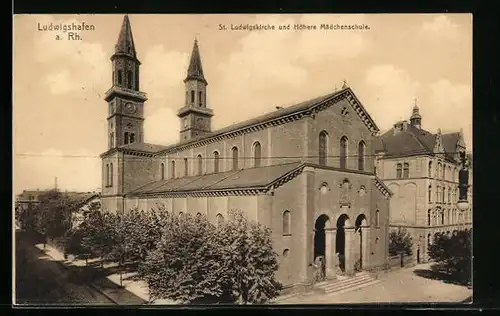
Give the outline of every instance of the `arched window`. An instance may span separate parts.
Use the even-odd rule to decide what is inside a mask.
[[[199,91],[199,101],[198,99],[199,103],[198,101],[200,108],[203,104],[202,103],[202,93],[203,92]]]
[[[431,178],[432,176],[432,161],[430,161],[428,165],[428,177]]]
[[[441,212],[441,225],[444,225],[445,223],[445,214],[443,209]]]
[[[400,163],[398,163],[396,167],[396,178],[398,178],[398,179],[402,178],[402,164]]]
[[[106,170],[105,177],[106,177],[105,181],[105,185],[108,186],[109,186],[110,182],[110,176],[109,171],[110,173],[109,168],[109,164],[106,164]]]
[[[443,164],[442,171],[442,179],[445,180],[446,178],[446,165]]]
[[[128,144],[129,138],[129,134],[130,133],[126,132],[124,134],[124,143],[127,144]]]
[[[287,210],[283,212],[283,235],[287,235],[291,233],[290,230],[290,211]]]
[[[187,105],[189,102],[188,95],[188,91],[185,92],[185,98],[186,96],[185,101]]]
[[[256,142],[254,145],[254,167],[260,167],[261,161],[261,146],[259,142]]]
[[[348,144],[348,140],[347,137],[343,136],[340,141],[340,168],[344,169],[347,168],[347,153],[348,147],[347,149]]]
[[[164,180],[165,172],[165,168],[164,163],[162,163],[160,164],[161,180]]]
[[[452,191],[451,187],[448,187],[448,203],[452,203],[451,193]]]
[[[195,94],[194,90],[191,90],[191,103],[194,103],[195,101]]]
[[[443,185],[442,189],[442,193],[441,191],[442,196],[442,200],[441,200],[444,204],[446,202],[445,199],[445,188]]]
[[[289,256],[289,249],[285,249],[283,252],[283,257],[285,257],[285,258]]]
[[[360,141],[358,145],[358,170],[363,171],[364,169],[365,151],[365,145],[364,141]]]
[[[432,187],[433,186],[429,185],[428,190],[428,202],[431,203],[432,201]]]
[[[171,177],[172,179],[175,178],[176,174],[175,169],[175,160],[172,160],[171,163]]]
[[[118,84],[121,85],[122,83],[122,70],[118,70],[118,79],[117,77],[118,81]]]
[[[203,156],[199,155],[197,156],[198,168],[198,175],[202,175],[203,171],[202,162],[203,162],[202,157]]]
[[[328,148],[327,141],[328,135],[325,131],[321,131],[319,135],[319,145],[318,149],[319,163],[321,165],[326,165],[327,161],[327,146]]]
[[[431,211],[429,208],[427,215],[427,225],[430,226],[431,226]]]
[[[233,170],[237,170],[238,168],[238,149],[237,147],[233,147],[232,150],[232,168]]]
[[[219,152],[215,151],[214,152],[213,154],[214,158],[214,173],[218,173],[219,171]]]
[[[216,225],[219,227],[223,224],[224,220],[224,219],[223,215],[219,213],[219,214],[216,215]]]
[[[127,87],[128,89],[132,89],[133,84],[132,79],[132,73],[129,69],[127,72]]]
[[[405,178],[409,178],[409,163],[404,163],[403,176]]]
[[[110,185],[112,188],[113,184],[113,163],[110,163]]]
[[[377,229],[380,225],[380,214],[379,210],[376,210],[375,215],[375,227],[377,227]]]
[[[130,136],[130,143],[134,143],[135,141],[135,133],[131,133]]]
[[[184,158],[184,176],[188,176],[189,165],[188,164],[188,158]]]
[[[439,203],[440,201],[440,188],[439,184],[436,188],[436,202]]]
[[[441,175],[441,164],[440,161],[437,165],[436,174],[436,178],[440,177]]]

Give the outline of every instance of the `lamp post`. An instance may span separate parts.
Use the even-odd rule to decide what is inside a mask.
[[[469,203],[467,197],[468,185],[468,181],[469,173],[466,162],[466,156],[465,151],[460,153],[461,162],[462,166],[461,170],[459,172],[459,199],[457,202],[457,206],[458,210],[462,212],[463,215],[467,209],[468,211],[469,205]],[[463,217],[462,215],[462,219],[463,221]]]

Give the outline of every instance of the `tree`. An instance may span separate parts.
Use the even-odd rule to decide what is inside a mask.
[[[405,255],[409,256],[412,255],[412,247],[413,243],[412,238],[406,229],[402,228],[397,230],[391,231],[389,235],[389,254],[392,256],[401,255]]]
[[[114,226],[116,222],[114,216],[110,213],[99,211],[88,214],[90,215],[85,220],[86,224],[82,228],[84,229],[83,234],[82,243],[83,247],[90,250],[90,254],[96,256],[101,257],[101,267],[104,263],[104,258],[108,256],[113,250],[115,239],[116,228]]]
[[[282,286],[275,278],[275,274],[278,269],[278,256],[272,246],[271,231],[262,225],[248,220],[242,212],[238,210],[229,210],[229,220],[218,229],[218,243],[220,243],[222,252],[221,262],[223,265],[223,274],[221,278],[225,284],[226,290],[226,295],[232,296],[234,301],[240,304],[244,304],[253,303],[262,304],[267,302],[273,298],[278,296]]]
[[[472,254],[471,249],[471,231],[459,231],[450,236],[443,234],[436,234],[433,243],[429,247],[428,253],[430,258],[436,262],[444,264],[447,273],[454,275],[463,281],[470,282],[471,278],[471,258]]]
[[[433,243],[428,247],[428,254],[430,258],[436,262],[445,262],[450,254],[451,238],[446,235],[441,233],[434,234]]]
[[[37,216],[38,205],[34,203],[30,202],[25,206],[27,207],[19,206],[18,210],[19,214],[19,220],[22,229],[26,229],[28,231],[32,232],[36,230]]]
[[[66,195],[56,190],[51,190],[40,195],[39,199],[40,203],[38,211],[36,214],[36,223],[37,230],[44,238],[44,246],[47,238],[52,238],[63,237],[71,227],[71,215],[76,206],[75,202]]]
[[[147,282],[152,299],[166,298],[185,303],[193,302],[201,299],[213,301],[223,293],[223,283],[220,278],[221,274],[220,249],[215,241],[215,227],[209,222],[205,216],[197,216],[193,218],[189,213],[184,215],[171,215],[166,217],[165,225],[163,229],[162,236],[155,249],[149,252],[145,261],[140,266],[140,273]]]

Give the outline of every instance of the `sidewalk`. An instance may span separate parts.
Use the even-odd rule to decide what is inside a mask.
[[[149,300],[149,292],[146,282],[142,280],[133,280],[133,276],[137,274],[135,273],[126,273],[122,274],[123,288],[120,285],[120,275],[116,273],[92,282],[91,285],[97,290],[119,305],[141,305],[146,304]],[[37,244],[36,247],[46,253],[53,260],[63,265],[68,268],[72,266],[83,267],[87,266],[85,260],[72,260],[70,255],[66,261],[63,254],[53,247],[47,244],[44,250],[43,244]],[[157,300],[154,302],[148,304],[161,305],[176,305],[176,302],[169,300]],[[106,264],[105,262],[104,268],[109,268],[116,267],[117,263]],[[88,259],[89,264],[100,260],[98,259]]]

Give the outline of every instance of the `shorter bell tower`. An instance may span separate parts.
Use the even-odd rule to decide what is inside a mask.
[[[177,114],[181,121],[180,140],[181,142],[201,137],[211,132],[211,119],[213,115],[213,110],[207,107],[207,87],[208,83],[204,77],[200,54],[197,40],[195,40],[186,77],[184,81],[185,85],[185,105],[179,110]]]

